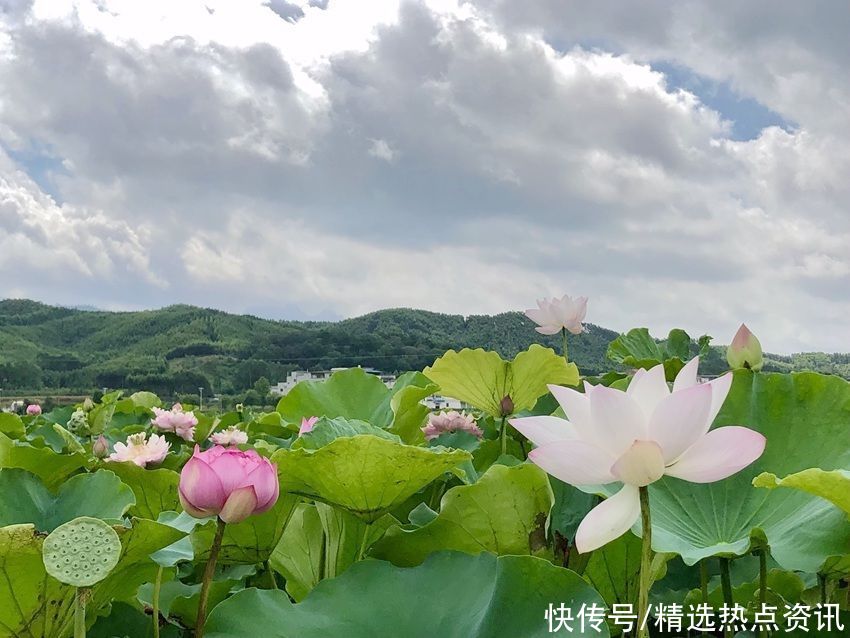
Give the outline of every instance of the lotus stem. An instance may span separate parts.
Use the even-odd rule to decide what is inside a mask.
[[[266,572],[267,571],[271,586],[271,589],[279,589],[275,574],[269,560],[265,561]]]
[[[642,535],[641,567],[640,572],[638,602],[638,625],[637,638],[649,638],[648,621],[649,606],[648,601],[652,578],[651,520],[648,486],[641,486],[639,490],[641,511]]]
[[[820,603],[824,605],[826,604],[828,599],[827,590],[827,577],[823,574],[819,573],[818,576],[819,585],[820,593]]]
[[[362,537],[357,559],[358,562],[364,559],[367,548],[368,538],[371,528],[371,524],[365,524],[364,531]]]
[[[699,563],[701,591],[702,597],[702,603],[707,604],[708,602],[708,588],[709,580],[708,569],[706,559],[702,559]]]
[[[562,353],[566,363],[569,363],[568,354],[568,334],[566,328],[561,328],[562,336]]]
[[[160,638],[160,633],[159,602],[163,571],[163,567],[159,566],[154,583],[152,599],[153,634],[154,638]]]
[[[759,611],[764,610],[766,604],[767,584],[767,548],[762,548],[758,551],[759,557]],[[761,625],[759,625],[758,632],[759,637],[763,634],[763,629]]]
[[[88,589],[77,587],[75,595],[74,633],[74,638],[86,638],[86,604],[88,597]]]
[[[719,558],[720,567],[721,583],[724,602],[727,608],[730,609],[733,607],[733,596],[731,583],[730,566],[730,559],[723,557]],[[724,632],[727,637],[731,638],[733,631],[729,628]]]
[[[502,416],[500,428],[501,448],[501,454],[504,455],[507,453],[507,431],[506,416]]]
[[[203,638],[207,612],[207,606],[209,591],[213,578],[217,561],[221,546],[226,524],[222,519],[218,518],[216,531],[206,568],[204,572],[200,596],[196,626],[195,638]]]

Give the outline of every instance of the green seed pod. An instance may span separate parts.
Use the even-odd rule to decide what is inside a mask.
[[[48,573],[62,583],[78,587],[88,587],[106,578],[119,561],[122,549],[120,540],[114,529],[102,520],[89,517],[79,517],[58,527],[45,538],[42,551],[44,564]]]

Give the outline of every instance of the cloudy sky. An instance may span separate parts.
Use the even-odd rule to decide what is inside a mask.
[[[726,342],[745,320],[770,351],[850,350],[850,7],[841,2],[714,1],[570,2],[562,0],[386,1],[309,0],[0,0],[0,297],[25,297],[61,304],[132,310],[184,302],[277,318],[338,318],[385,307],[406,306],[465,314],[524,309],[543,295],[584,294],[591,298],[588,320],[620,331],[642,324],[659,333],[676,326]]]

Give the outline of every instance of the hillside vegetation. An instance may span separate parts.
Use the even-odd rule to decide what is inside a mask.
[[[503,357],[511,357],[533,343],[543,343],[560,350],[560,337],[542,337],[523,313],[513,312],[491,316],[475,315],[467,317],[408,309],[388,309],[337,322],[276,321],[183,305],[138,312],[102,312],[55,307],[28,300],[0,300],[0,386],[6,394],[15,390],[57,390],[87,392],[97,388],[147,389],[164,395],[195,392],[200,386],[210,393],[238,393],[254,386],[262,377],[275,383],[295,368],[323,369],[339,366],[363,365],[393,373],[424,368],[449,348],[481,347],[498,351]],[[587,333],[571,338],[570,355],[585,375],[599,374],[612,368],[604,353],[618,333],[589,324]],[[768,367],[776,370],[811,369],[850,376],[850,356],[817,353],[771,358]],[[722,349],[713,349],[703,369],[708,373],[723,371]]]

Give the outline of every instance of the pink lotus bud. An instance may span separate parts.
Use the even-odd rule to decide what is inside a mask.
[[[514,411],[515,407],[512,398],[508,393],[500,402],[500,409],[502,416],[507,416],[511,415]]]
[[[40,405],[36,404],[27,405],[26,414],[30,416],[37,416],[42,414],[42,409]]]
[[[302,435],[306,433],[311,432],[313,428],[320,418],[316,416],[313,416],[309,418],[302,418],[302,422],[299,431],[299,435]]]
[[[101,434],[98,438],[94,443],[92,447],[92,454],[97,458],[102,459],[106,457],[109,451],[109,444],[105,437]]]
[[[276,466],[252,450],[242,451],[234,447],[215,446],[201,453],[196,444],[193,455],[182,469],[179,484],[179,498],[184,509],[192,516],[200,518],[216,515],[225,523],[237,523],[254,514],[259,514],[271,508],[279,497],[279,484]]]
[[[727,349],[727,361],[732,369],[742,368],[751,369],[758,372],[763,366],[763,354],[760,342],[750,330],[743,323],[738,330],[730,345]]]

